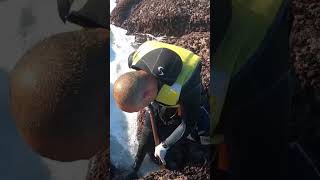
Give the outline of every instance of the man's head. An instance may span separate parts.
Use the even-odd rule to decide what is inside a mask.
[[[14,68],[10,75],[10,93],[12,113],[18,129],[23,138],[31,147],[35,151],[41,155],[51,159],[62,161],[70,161],[90,158],[107,143],[107,136],[106,132],[109,124],[106,118],[106,94],[107,90],[106,85],[108,83],[106,79],[106,64],[108,61],[108,54],[109,34],[107,30],[101,29],[83,30],[57,34],[45,39],[37,44],[23,56]]]
[[[140,110],[150,104],[156,98],[158,91],[158,84],[156,78],[150,74],[140,70],[141,71],[136,71],[128,72],[120,76],[116,81],[114,85],[113,92],[114,97],[117,105],[120,108],[124,111],[129,112],[136,112]]]

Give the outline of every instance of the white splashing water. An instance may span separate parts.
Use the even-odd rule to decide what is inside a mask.
[[[110,140],[111,144],[110,148],[111,159],[113,163],[116,167],[123,168],[128,168],[132,161],[130,158],[134,155],[135,148],[137,143],[135,138],[136,132],[136,117],[137,113],[126,113],[117,108],[115,104],[112,92],[113,85],[116,79],[122,74],[126,72],[130,71],[127,64],[127,58],[130,53],[135,50],[129,45],[134,41],[134,37],[128,36],[125,35],[126,31],[111,25],[111,30],[112,34],[111,36],[112,42],[110,43],[111,47],[110,52],[111,57],[110,60],[110,121]]]

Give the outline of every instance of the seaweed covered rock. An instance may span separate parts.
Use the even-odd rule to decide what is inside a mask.
[[[189,180],[203,180],[210,179],[210,166],[208,165],[198,166],[200,165],[195,165],[189,164],[191,165],[188,165],[181,170],[179,171],[173,171],[167,170],[165,169],[150,173],[150,174],[142,178],[139,179],[141,180],[165,180],[170,179]]]
[[[140,2],[140,0],[116,0],[117,5],[116,6],[111,13],[110,18],[111,23],[115,25],[120,27],[122,24],[127,18],[130,14],[131,9],[133,9],[133,8],[136,4]]]
[[[295,69],[297,76],[300,81],[301,85],[306,89],[310,91],[320,91],[320,27],[320,1],[314,0],[293,0],[293,14],[294,18],[292,30],[292,37],[291,41],[292,47],[292,57]]]
[[[178,0],[174,1],[166,0],[141,0],[136,5],[133,3],[118,3],[116,7],[111,14],[111,22],[115,25],[119,26],[127,30],[129,34],[136,33],[136,32],[143,33],[147,33],[152,34],[157,36],[164,35],[169,35],[180,36],[189,33],[193,31],[210,31],[210,1],[206,0]],[[118,9],[127,9],[121,11]],[[128,18],[124,21],[123,20],[124,18]]]
[[[100,151],[90,160],[88,168],[86,180],[101,180],[110,179],[111,176],[112,178],[112,174],[109,173],[114,172],[110,170],[113,169],[114,169],[112,165],[113,164],[110,164],[109,148],[104,148],[104,149]]]

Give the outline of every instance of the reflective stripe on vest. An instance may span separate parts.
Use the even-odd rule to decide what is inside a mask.
[[[210,100],[212,116],[211,122],[212,120],[210,131],[213,143],[216,144],[223,142],[223,136],[215,136],[215,130],[220,120],[220,116],[222,111],[229,85],[231,79],[247,61],[257,49],[261,43],[274,20],[282,4],[283,0],[232,0],[232,18],[227,32],[217,51],[213,56],[212,65],[213,76],[211,77],[212,85],[212,89],[210,92]]]
[[[196,55],[190,51],[186,49],[173,45],[156,41],[147,41],[141,45],[133,55],[132,59],[133,57],[132,65],[134,65],[145,55],[149,52],[155,49],[160,48],[165,48],[169,49],[173,51],[179,55],[181,59],[183,64],[182,69],[179,75],[173,85],[170,86],[166,84],[163,85],[158,93],[158,95],[155,100],[166,105],[171,106],[176,106],[178,103],[182,87],[191,76],[196,67],[199,62],[200,64],[200,57]]]

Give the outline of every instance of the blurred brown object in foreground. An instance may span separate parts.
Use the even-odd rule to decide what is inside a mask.
[[[106,83],[106,64],[108,57],[109,35],[109,31],[102,29],[95,29],[91,30],[83,30],[61,33],[48,37],[38,43],[25,54],[15,66],[10,75],[10,93],[12,113],[17,127],[24,140],[34,151],[45,157],[60,161],[71,161],[90,158],[100,150],[102,149],[106,141],[106,135],[109,124],[106,119],[106,99],[105,95],[107,91]]]

